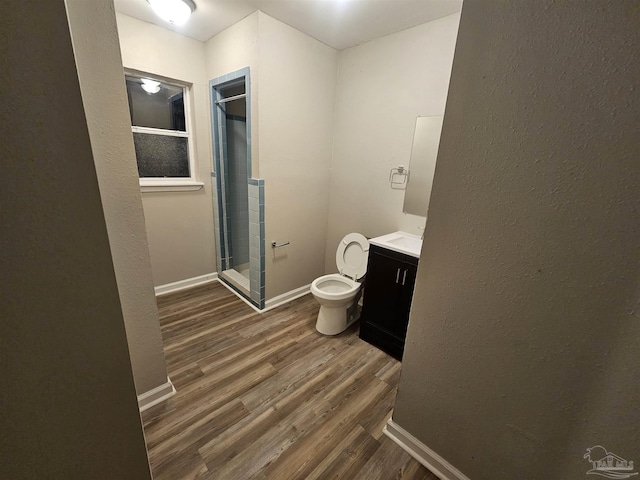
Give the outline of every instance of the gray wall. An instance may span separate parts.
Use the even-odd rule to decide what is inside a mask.
[[[397,423],[474,480],[503,478],[538,479],[583,478],[590,465],[582,458],[587,448],[599,444],[629,460],[640,461],[640,375],[640,308],[640,134],[640,57],[640,10],[634,1],[570,2],[499,2],[474,0],[464,3],[424,244],[419,269],[398,396],[393,418]]]
[[[66,0],[78,74],[109,238],[111,251],[126,328],[137,391],[139,395],[167,383],[167,374],[154,289],[136,162],[130,126],[130,120],[112,0]]]
[[[227,142],[227,155],[228,159],[227,170],[227,191],[229,202],[228,208],[229,212],[229,223],[231,242],[231,249],[233,258],[232,265],[234,267],[249,263],[249,219],[248,186],[247,141],[247,122],[238,119],[226,118]],[[229,102],[232,104],[237,102]]]
[[[0,82],[3,88],[3,106],[0,112],[0,128],[5,132],[0,143],[0,156],[5,183],[0,190],[0,362],[3,384],[0,394],[2,425],[0,440],[0,477],[10,479],[150,479],[118,292],[90,142],[86,124],[63,0],[44,2],[28,1],[9,1],[0,19]]]

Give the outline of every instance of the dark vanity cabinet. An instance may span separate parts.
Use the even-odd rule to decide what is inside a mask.
[[[370,244],[367,273],[365,284],[360,330],[360,338],[388,353],[398,360],[402,358],[418,262],[417,258]]]

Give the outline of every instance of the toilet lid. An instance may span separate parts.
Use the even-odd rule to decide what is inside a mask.
[[[336,262],[339,272],[352,278],[357,280],[361,278],[365,275],[367,268],[369,244],[368,240],[362,235],[358,233],[349,233],[341,241],[337,249],[336,256]]]

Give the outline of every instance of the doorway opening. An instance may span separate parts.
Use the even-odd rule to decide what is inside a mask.
[[[264,180],[252,178],[251,145],[251,122],[249,69],[248,67],[210,81],[214,161],[212,176],[212,186],[214,193],[214,217],[216,245],[216,264],[220,279],[258,308],[264,308],[265,277],[264,272]]]

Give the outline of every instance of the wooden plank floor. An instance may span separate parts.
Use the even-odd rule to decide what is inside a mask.
[[[169,374],[178,392],[169,400],[142,413],[153,476],[156,480],[199,479],[243,480],[248,479],[344,479],[349,480],[438,479],[382,434],[382,429],[392,412],[401,364],[358,338],[356,325],[337,337],[322,336],[314,330],[318,307],[311,294],[263,314],[258,314],[217,282],[157,298]]]

